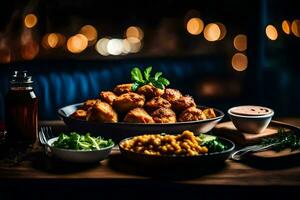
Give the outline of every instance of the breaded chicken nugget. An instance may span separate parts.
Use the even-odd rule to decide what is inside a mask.
[[[191,107],[189,108],[188,108],[181,113],[178,118],[178,121],[182,122],[187,121],[194,121],[206,119],[206,117],[204,113],[199,109],[195,107]]]
[[[176,101],[181,97],[182,97],[182,95],[180,91],[175,89],[167,88],[166,87],[164,94],[163,93],[162,98],[163,98],[167,100],[172,104]]]
[[[150,113],[157,109],[162,107],[167,108],[171,108],[171,106],[172,106],[170,102],[165,99],[161,97],[155,97],[151,99],[152,100],[147,101],[145,105],[145,109]]]
[[[145,99],[150,99],[154,97],[158,97],[164,94],[164,90],[154,87],[152,84],[148,84],[138,88],[137,93],[140,94],[144,95],[147,98]]]
[[[90,99],[86,101],[85,101],[83,105],[80,109],[84,110],[88,111],[87,110],[95,104],[96,104],[97,101],[99,101],[99,99]]]
[[[190,107],[195,107],[196,105],[193,98],[191,96],[187,95],[180,97],[179,99],[174,102],[173,101],[172,108],[174,108],[174,110],[179,112],[184,110]]]
[[[131,88],[133,84],[132,83],[129,83],[125,84],[120,84],[115,87],[113,91],[116,95],[119,95],[130,92],[133,90]]]
[[[87,114],[88,113],[84,110],[80,109],[77,110],[70,116],[77,119],[86,120]]]
[[[116,96],[113,92],[109,91],[102,91],[100,94],[101,100],[103,100],[103,101],[108,103],[108,104],[112,105],[114,100],[117,98],[117,94]]]
[[[134,123],[154,123],[154,121],[150,115],[142,108],[135,108],[131,110],[126,114],[126,115],[124,119],[125,122]]]
[[[129,92],[121,95],[116,98],[113,103],[113,107],[119,112],[127,112],[132,109],[138,107],[143,107],[143,106],[145,102],[145,98],[143,95],[139,95],[139,94],[133,92]]]
[[[203,112],[205,114],[206,118],[209,118],[207,119],[211,118],[215,118],[216,116],[216,115],[213,108],[206,108],[208,109],[204,109]]]
[[[105,102],[97,101],[96,104],[87,111],[87,120],[89,121],[108,122],[118,122],[118,116],[117,114],[109,104]]]
[[[159,108],[153,112],[152,111],[151,115],[153,119],[156,123],[175,123],[176,121],[176,115],[173,110],[169,109],[171,108],[166,108],[160,107],[162,108]]]

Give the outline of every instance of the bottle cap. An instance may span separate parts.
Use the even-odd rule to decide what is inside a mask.
[[[11,84],[21,86],[31,85],[33,83],[32,78],[32,77],[27,75],[27,71],[14,71],[14,74],[12,75]]]

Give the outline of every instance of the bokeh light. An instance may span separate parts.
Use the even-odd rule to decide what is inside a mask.
[[[49,34],[47,38],[47,42],[50,48],[54,48],[57,47],[59,40],[58,34],[54,33],[50,33],[52,34]]]
[[[32,31],[29,29],[24,29],[21,34],[21,39],[20,37],[21,45],[24,45],[28,43],[33,41],[32,35]]]
[[[293,21],[291,27],[293,33],[296,37],[300,37],[300,20],[297,19]]]
[[[130,53],[135,53],[139,52],[142,46],[142,44],[140,40],[136,38],[130,37],[131,38],[127,38],[128,43],[129,41],[130,47]]]
[[[131,45],[129,41],[127,40],[129,39],[124,39],[123,42],[123,48],[122,52],[123,54],[127,54],[130,53],[131,49]]]
[[[218,39],[218,40],[222,40],[224,37],[225,39],[225,37],[227,33],[227,31],[225,25],[221,23],[216,23],[218,26],[220,30],[220,35]]]
[[[39,46],[36,42],[32,41],[30,42],[29,42],[21,46],[21,54],[22,58],[26,60],[30,60],[34,59],[37,55],[39,51]]]
[[[11,61],[11,53],[9,49],[0,49],[0,63],[10,63]]]
[[[198,35],[202,32],[204,28],[204,24],[202,20],[199,18],[191,18],[187,23],[186,28],[189,33],[193,35]]]
[[[43,48],[48,49],[52,48],[56,48],[60,47],[64,45],[66,38],[65,40],[65,36],[59,33],[51,33],[44,35],[42,39],[42,44]]]
[[[221,34],[221,31],[218,25],[214,23],[209,23],[211,24],[206,25],[204,31],[204,36],[206,40],[211,41],[216,41],[220,38]]]
[[[278,37],[278,33],[276,28],[272,25],[268,25],[265,30],[265,32],[267,36],[270,40],[276,40]]]
[[[282,22],[282,29],[284,33],[289,34],[291,33],[291,30],[290,29],[291,25],[289,21],[285,20]]]
[[[32,14],[27,14],[24,19],[24,25],[28,28],[32,28],[37,24],[38,20],[36,16],[37,15],[30,13]]]
[[[114,55],[120,55],[122,53],[123,49],[123,41],[120,39],[113,39],[109,40],[109,41],[107,45],[107,50],[109,54]]]
[[[57,33],[56,34],[58,37],[58,42],[57,47],[61,47],[65,44],[66,40],[66,38],[63,34]]]
[[[237,71],[242,71],[246,70],[246,69],[248,65],[248,59],[246,55],[242,53],[236,53],[232,58],[232,67]]]
[[[0,38],[0,63],[10,63],[11,61],[11,49],[9,47],[7,39],[3,38]]]
[[[94,44],[97,41],[98,33],[95,27],[91,25],[86,25],[81,28],[79,33],[84,35],[88,40],[89,44],[89,46]]]
[[[79,53],[83,51],[87,48],[88,44],[88,39],[82,34],[77,34],[75,35],[70,37],[67,42],[67,49],[72,53]]]
[[[141,28],[136,26],[131,26],[129,27],[128,27],[125,34],[127,38],[139,38],[137,39],[142,40],[144,36],[144,34]]]
[[[107,47],[109,40],[108,38],[102,38],[96,43],[95,47],[96,51],[100,54],[104,56],[108,56],[109,54],[107,50]]]
[[[243,34],[238,34],[234,39],[233,43],[236,50],[237,49],[239,51],[245,51],[247,48],[247,36]]]

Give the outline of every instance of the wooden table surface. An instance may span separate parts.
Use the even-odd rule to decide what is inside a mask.
[[[6,160],[0,160],[0,186],[5,185],[10,182],[10,184],[32,182],[49,182],[54,181],[55,183],[59,180],[65,182],[74,182],[78,183],[91,182],[101,184],[111,184],[116,183],[125,185],[130,183],[134,185],[147,184],[164,184],[204,187],[224,188],[229,187],[240,187],[285,188],[300,189],[300,163],[288,162],[276,164],[270,163],[265,163],[261,164],[255,163],[241,163],[230,160],[226,160],[226,164],[207,169],[191,169],[177,168],[162,170],[151,170],[131,163],[123,159],[117,151],[114,151],[108,160],[104,160],[100,164],[89,166],[69,166],[64,163],[55,162],[46,158],[42,152],[35,153],[30,157],[19,163],[15,164]],[[284,121],[300,126],[300,119],[285,119]],[[56,125],[61,123],[56,122],[49,122]],[[47,121],[41,124],[50,124]],[[8,181],[3,184],[3,180]]]

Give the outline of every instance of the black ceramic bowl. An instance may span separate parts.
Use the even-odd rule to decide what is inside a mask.
[[[231,141],[221,137],[217,137],[223,144],[227,146],[226,150],[219,152],[209,153],[201,155],[195,156],[186,156],[166,155],[160,156],[154,155],[150,155],[129,151],[121,147],[121,144],[127,140],[132,139],[130,138],[124,139],[119,143],[119,147],[120,151],[124,157],[138,164],[147,165],[145,166],[165,167],[182,166],[180,167],[187,166],[211,166],[216,164],[223,163],[230,155],[235,148],[235,144]]]
[[[129,123],[124,122],[112,123],[107,123],[91,122],[84,120],[76,119],[70,116],[74,112],[83,105],[83,103],[79,103],[64,107],[58,110],[58,114],[59,116],[71,130],[83,132],[89,132],[96,135],[100,135],[106,138],[111,138],[117,142],[125,138],[143,134],[161,134],[159,133],[177,134],[181,133],[185,130],[193,131],[195,135],[202,133],[206,133],[213,129],[220,120],[224,117],[224,113],[217,109],[213,108],[215,112],[217,117],[209,119],[194,121],[181,122],[162,124],[155,123],[155,124]],[[201,110],[209,107],[199,106]]]

